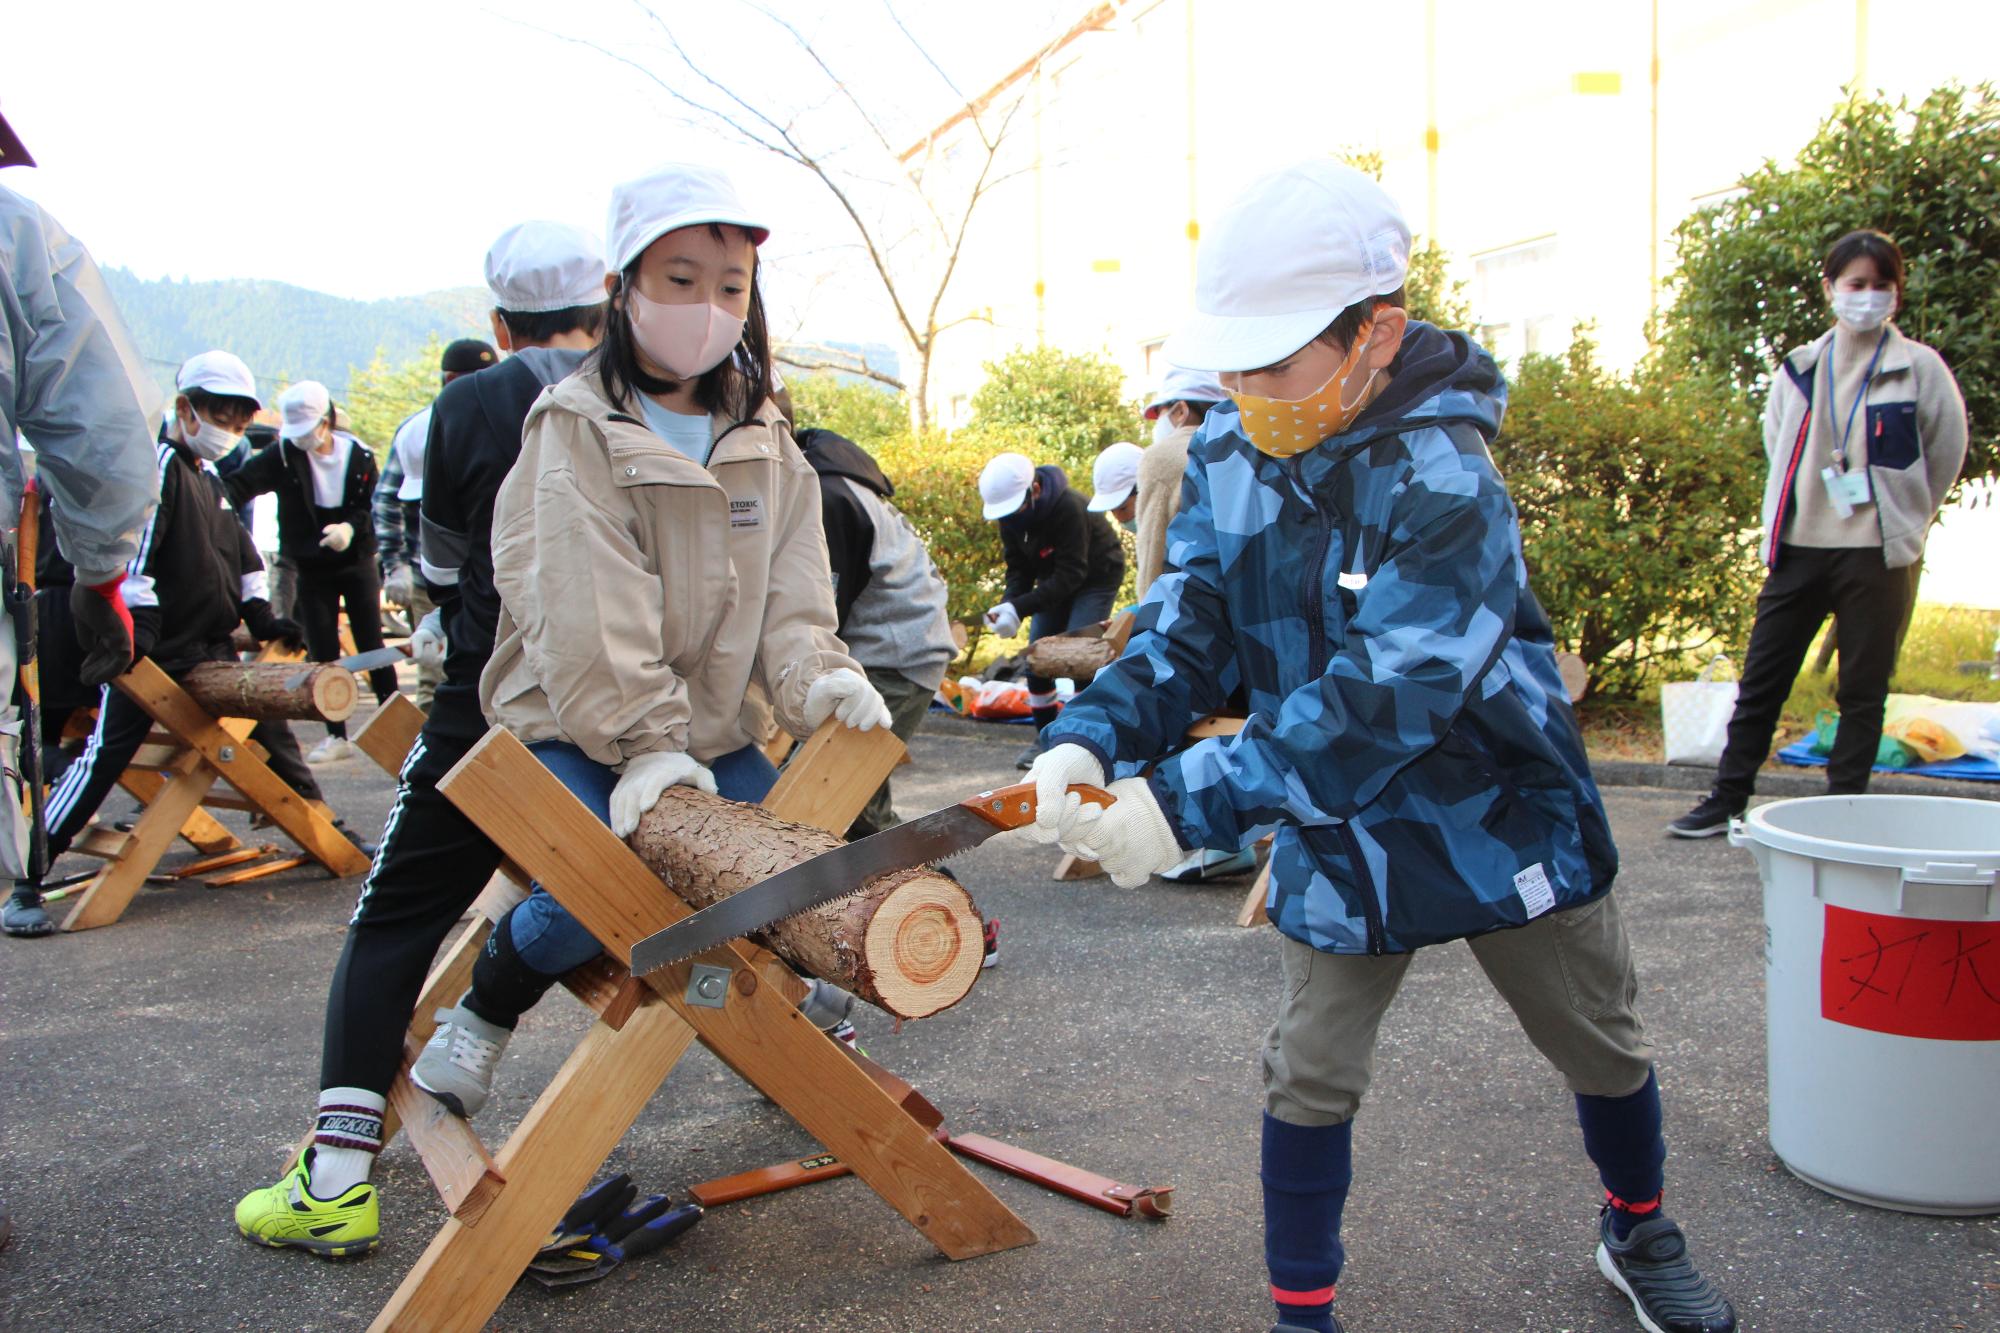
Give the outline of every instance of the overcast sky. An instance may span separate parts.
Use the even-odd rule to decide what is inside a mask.
[[[729,168],[775,231],[767,255],[775,272],[828,266],[828,250],[853,240],[819,186],[796,167],[688,127],[673,102],[640,72],[566,37],[596,43],[662,73],[676,69],[655,26],[631,0],[349,0],[339,5],[210,0],[173,4],[110,0],[10,5],[0,46],[0,107],[42,165],[6,172],[5,184],[43,204],[107,263],[150,277],[269,278],[359,299],[481,283],[483,251],[502,228],[530,216],[570,221],[601,233],[610,184],[672,157],[710,161]],[[896,129],[913,139],[954,105],[951,91],[917,58],[881,0],[775,0],[775,5]],[[963,0],[898,0],[898,13],[968,92],[989,83],[1081,5],[1042,0],[998,6]],[[743,3],[661,3],[704,68],[781,106],[801,86],[792,39]]]

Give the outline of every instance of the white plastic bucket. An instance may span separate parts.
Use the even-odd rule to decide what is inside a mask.
[[[2000,1212],[2000,892],[2000,802],[1924,796],[1820,796],[1765,804],[1732,825],[1729,841],[1754,853],[1764,882],[1770,1140],[1784,1165],[1807,1182],[1843,1198],[1902,1211],[1958,1215]]]

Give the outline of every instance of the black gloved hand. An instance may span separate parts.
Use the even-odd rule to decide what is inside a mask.
[[[94,587],[78,583],[71,588],[70,603],[76,637],[83,654],[79,674],[82,684],[94,689],[128,670],[135,659],[135,637],[132,617],[121,596],[119,581],[114,580]]]
[[[304,651],[305,638],[301,627],[293,620],[276,616],[272,612],[267,600],[256,598],[242,603],[240,610],[243,622],[253,636],[261,642],[278,644],[289,651]]]

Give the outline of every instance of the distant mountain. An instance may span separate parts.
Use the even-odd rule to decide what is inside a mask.
[[[491,295],[481,287],[452,288],[414,296],[362,302],[268,280],[196,281],[140,278],[119,268],[105,268],[105,278],[138,345],[163,389],[171,390],[175,369],[188,357],[209,348],[225,348],[244,358],[262,385],[274,391],[283,383],[312,378],[326,383],[338,397],[344,394],[350,372],[365,367],[380,348],[394,365],[416,353],[429,338],[491,337],[485,313],[491,308]]]

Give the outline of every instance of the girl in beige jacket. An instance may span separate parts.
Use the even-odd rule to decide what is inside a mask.
[[[861,730],[889,723],[888,709],[835,635],[836,618],[816,480],[770,396],[769,344],[757,278],[758,248],[769,232],[747,214],[726,176],[707,168],[674,163],[614,190],[610,221],[610,318],[601,347],[572,377],[546,391],[527,416],[519,459],[496,499],[492,531],[495,580],[503,605],[480,695],[487,717],[517,735],[568,788],[624,838],[669,785],[686,784],[742,802],[762,799],[776,777],[745,717],[754,683],[791,734],[805,737],[830,715]],[[474,970],[472,989],[444,1020],[411,1073],[416,1083],[465,1116],[489,1096],[495,1065],[517,1019],[561,975],[598,954],[599,943],[539,886],[497,928]]]

